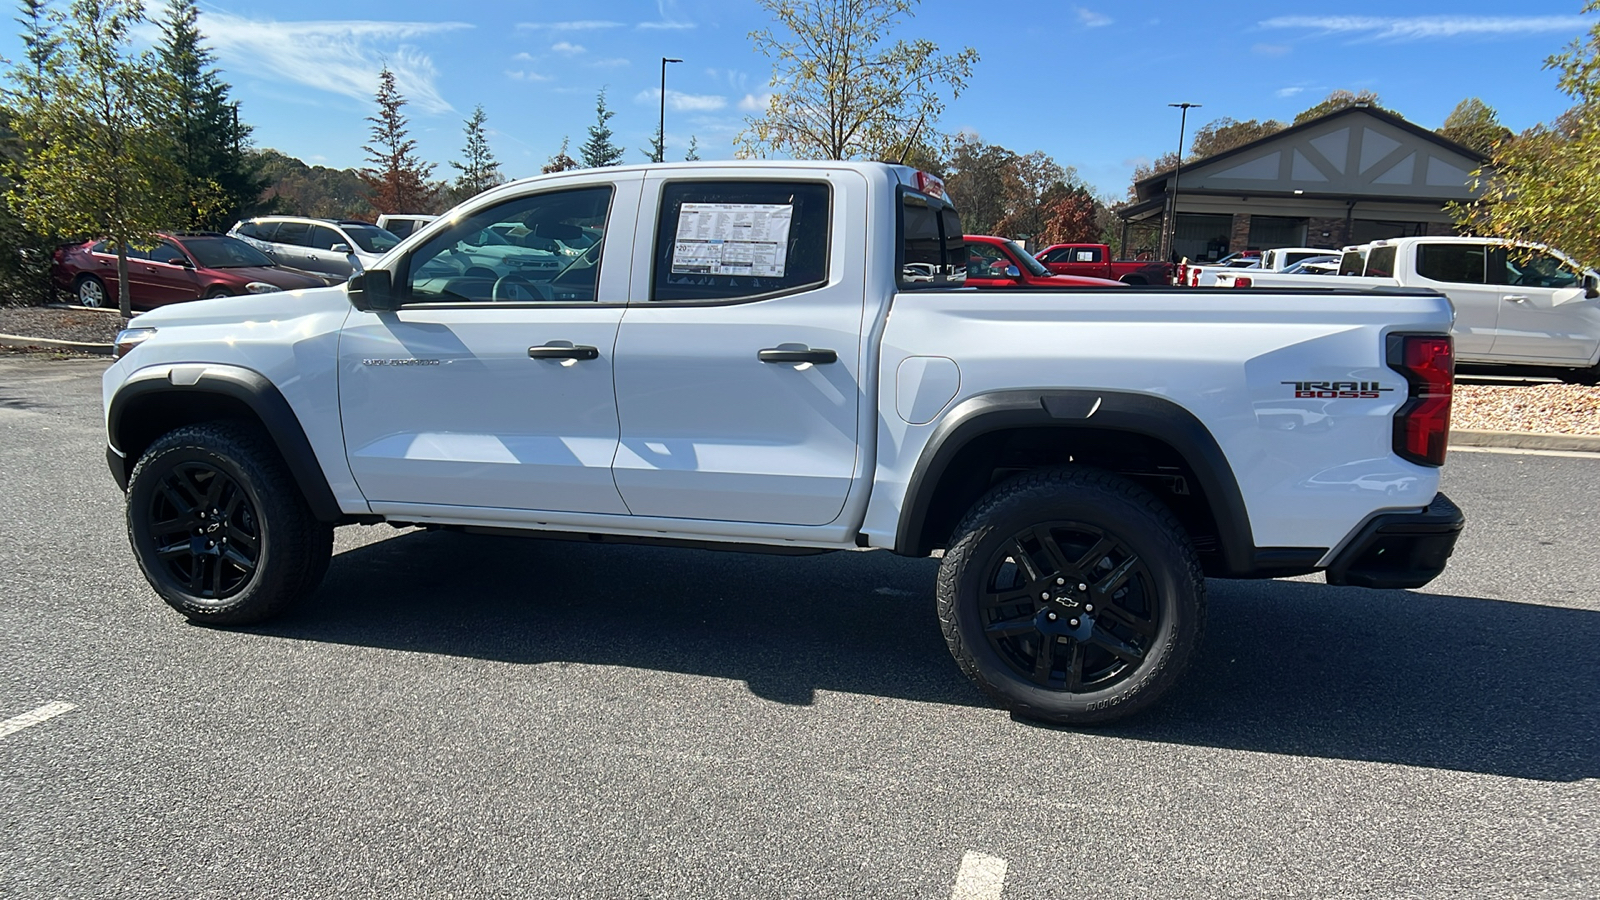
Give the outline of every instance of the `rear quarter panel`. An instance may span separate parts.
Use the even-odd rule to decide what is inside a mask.
[[[1391,332],[1449,332],[1449,305],[1438,295],[1302,294],[1131,289],[1112,293],[1091,291],[984,294],[968,291],[902,293],[895,297],[882,345],[875,489],[863,530],[874,546],[891,546],[912,473],[942,415],[966,399],[993,391],[1027,389],[1115,390],[1163,397],[1190,411],[1207,427],[1227,457],[1247,509],[1256,546],[1334,547],[1368,515],[1380,509],[1416,508],[1427,504],[1437,491],[1439,470],[1407,463],[1392,454],[1392,414],[1407,397],[1405,381],[1384,363],[1385,336]],[[1379,382],[1376,398],[1298,397],[1297,382]],[[941,407],[907,419],[897,410],[897,399],[929,391],[950,397]]]

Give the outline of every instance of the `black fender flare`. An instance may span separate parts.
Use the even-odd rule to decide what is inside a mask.
[[[1171,400],[1146,394],[1114,391],[1032,389],[1000,391],[976,395],[958,404],[941,419],[918,459],[909,482],[898,525],[895,552],[911,555],[926,554],[921,537],[937,488],[960,451],[977,437],[999,430],[1040,426],[1055,428],[1089,428],[1127,432],[1165,442],[1184,458],[1210,505],[1226,574],[1234,577],[1263,577],[1313,569],[1327,548],[1256,548],[1247,510],[1232,467],[1213,435],[1194,414]]]
[[[322,521],[337,522],[344,516],[301,423],[283,394],[267,377],[251,369],[229,365],[210,364],[176,365],[157,367],[136,373],[117,389],[107,411],[108,458],[114,479],[125,491],[135,460],[125,453],[119,440],[126,434],[125,416],[143,399],[158,395],[179,402],[185,397],[220,396],[241,402],[255,414],[276,446],[316,518]]]

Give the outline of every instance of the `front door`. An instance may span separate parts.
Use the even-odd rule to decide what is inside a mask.
[[[652,254],[636,254],[631,303],[623,319],[617,341],[617,396],[622,438],[614,469],[617,486],[633,515],[820,526],[839,517],[857,467],[867,209],[847,206],[866,194],[864,178],[850,171],[798,170],[791,176],[731,171],[646,179],[645,196],[661,198]],[[838,189],[848,179],[858,190]]]
[[[610,473],[618,437],[612,353],[627,294],[631,227],[616,235],[606,229],[613,208],[625,223],[638,203],[638,176],[578,178],[462,215],[457,225],[417,248],[396,265],[393,278],[404,303],[398,311],[351,313],[340,343],[340,401],[348,458],[355,480],[376,511],[394,514],[420,505],[627,514]],[[601,231],[602,241],[559,273],[536,280],[509,264],[462,266],[451,251],[464,235],[507,220],[527,226],[567,224]],[[602,252],[619,261],[605,267]]]
[[[1498,328],[1493,350],[1495,355],[1518,359],[1587,362],[1593,359],[1600,344],[1600,300],[1587,298],[1580,268],[1544,250],[1496,248],[1491,263],[1493,271],[1504,270]]]
[[[137,264],[130,261],[130,281],[149,307],[195,299],[200,296],[199,280],[193,264],[183,251],[170,242],[164,241],[148,253],[148,259]]]

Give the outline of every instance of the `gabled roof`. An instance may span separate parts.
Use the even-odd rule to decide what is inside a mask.
[[[1181,191],[1232,193],[1242,189],[1271,190],[1274,185],[1287,192],[1290,182],[1316,192],[1332,192],[1334,178],[1407,187],[1406,194],[1416,196],[1418,184],[1428,193],[1440,193],[1442,200],[1468,195],[1465,175],[1485,163],[1488,157],[1384,110],[1366,105],[1355,105],[1321,116],[1224,152],[1185,163],[1177,170]],[[1145,178],[1134,185],[1139,202],[1164,195],[1171,170]],[[1364,150],[1358,160],[1346,158],[1347,149],[1339,143],[1340,136],[1354,133],[1358,143],[1368,130],[1379,135],[1372,150]],[[1417,172],[1416,150],[1408,155],[1400,152],[1404,146],[1426,149],[1423,171]],[[1212,178],[1225,184],[1207,184]],[[1400,140],[1388,136],[1397,132]]]

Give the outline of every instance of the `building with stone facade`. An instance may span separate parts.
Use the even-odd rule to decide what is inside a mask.
[[[1135,203],[1118,212],[1124,223],[1125,248],[1130,228],[1155,226],[1162,238],[1158,255],[1210,261],[1239,250],[1295,246],[1334,248],[1391,237],[1456,234],[1446,203],[1476,199],[1472,173],[1487,161],[1481,154],[1380,109],[1360,104],[1296,125],[1270,136],[1137,182]],[[1166,227],[1176,191],[1176,235]]]

